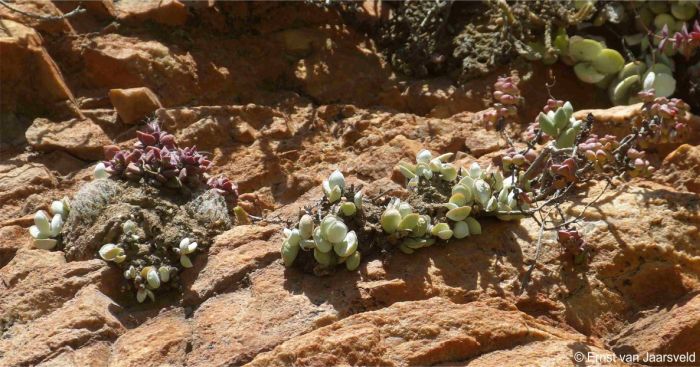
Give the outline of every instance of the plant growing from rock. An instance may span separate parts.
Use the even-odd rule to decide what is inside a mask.
[[[36,248],[48,250],[55,248],[60,240],[61,230],[70,210],[69,199],[66,197],[59,201],[53,201],[50,207],[50,212],[52,216],[51,218],[48,213],[43,210],[38,211],[34,217],[34,225],[29,228],[29,232],[33,240],[33,244]]]
[[[504,123],[508,120],[513,119],[517,116],[517,106],[522,103],[523,99],[518,86],[520,82],[520,77],[516,74],[506,77],[499,77],[494,84],[494,92],[492,93],[493,103],[493,110],[489,110],[484,115],[484,120],[491,125],[495,125],[499,121],[503,121]]]
[[[649,59],[646,63],[641,61],[636,61],[626,64],[610,85],[608,91],[610,99],[614,104],[618,105],[638,103],[642,101],[639,92],[645,92],[645,95],[664,97],[668,97],[674,93],[676,88],[676,81],[673,75],[673,71],[674,65],[670,59],[663,59],[656,63]]]
[[[644,150],[655,143],[678,142],[688,131],[687,119],[688,106],[682,101],[656,97],[651,93],[641,93],[640,98],[645,101],[639,116],[633,119],[631,133],[621,138],[612,135],[598,136],[592,132],[593,116],[589,115],[584,123],[580,124],[574,137],[562,144],[551,125],[557,126],[556,114],[563,109],[573,110],[567,102],[550,100],[545,108],[546,112],[539,115],[538,122],[532,124],[526,133],[526,147],[502,158],[503,168],[511,171],[511,175],[522,175],[523,182],[530,182],[532,193],[525,200],[532,204],[531,209],[515,211],[537,220],[541,227],[540,236],[538,240],[538,255],[542,231],[547,230],[557,231],[557,236],[566,253],[572,255],[576,263],[584,262],[587,255],[587,247],[584,239],[575,227],[587,208],[597,201],[607,189],[614,185],[613,180],[649,175],[653,170],[645,156]],[[606,180],[607,184],[600,194],[586,204],[583,211],[576,217],[568,217],[560,207],[576,190],[592,180]],[[513,154],[530,157],[515,161]]]
[[[296,228],[285,229],[285,239],[283,243],[281,252],[283,261],[286,266],[291,266],[301,251],[306,252],[313,252],[313,258],[318,265],[318,272],[338,264],[344,264],[348,270],[355,270],[360,264],[361,254],[358,248],[360,244],[357,233],[353,230],[348,228],[348,225],[364,230],[361,226],[365,216],[363,210],[363,196],[361,191],[355,191],[354,187],[346,188],[345,179],[341,172],[336,170],[322,184],[324,195],[322,206],[312,215],[311,210],[306,211],[301,217]]]
[[[344,263],[348,270],[354,270],[359,266],[361,254],[394,249],[410,254],[421,248],[447,242],[453,238],[460,239],[481,233],[481,227],[478,221],[469,215],[473,209],[482,210],[488,205],[495,210],[502,201],[493,194],[493,190],[506,190],[502,205],[508,205],[508,187],[504,188],[502,176],[490,170],[483,170],[477,164],[462,172],[451,163],[447,162],[451,157],[451,152],[434,158],[431,152],[423,150],[416,156],[416,163],[400,162],[397,167],[406,177],[410,195],[406,201],[395,197],[381,196],[367,200],[354,186],[347,187],[342,173],[335,171],[323,183],[324,197],[317,206],[304,209],[296,228],[285,230],[285,239],[282,245],[282,257],[286,266],[292,266],[298,257],[304,257],[303,264],[318,274],[326,273],[335,266]],[[303,253],[313,251],[314,262],[310,262],[311,257]]]
[[[49,223],[48,214],[40,210],[35,217],[36,225],[30,229],[36,246],[43,248],[59,248],[65,251],[68,260],[86,260],[96,256],[120,268],[127,282],[124,287],[135,292],[137,301],[155,300],[157,294],[180,288],[179,274],[184,269],[193,267],[193,257],[202,249],[210,245],[213,237],[232,226],[229,208],[237,203],[237,185],[224,176],[207,177],[212,162],[194,147],[179,147],[173,135],[166,132],[155,121],[148,124],[145,131],[137,131],[137,140],[132,149],[121,149],[115,146],[105,146],[106,161],[98,163],[94,169],[95,180],[81,187],[69,207],[66,199],[52,204],[51,211],[54,216]]]
[[[102,170],[113,177],[135,181],[141,181],[154,186],[185,190],[195,190],[207,185],[226,197],[235,205],[238,195],[237,186],[225,177],[213,177],[207,180],[204,175],[210,168],[212,163],[205,154],[198,151],[196,146],[182,148],[177,146],[174,136],[162,130],[156,120],[148,123],[146,131],[137,131],[138,140],[134,145],[133,149],[125,151],[116,146],[105,147],[105,154],[107,161],[103,162],[104,167],[98,166],[96,173],[103,177]]]
[[[286,230],[282,248],[282,257],[286,267],[299,263],[301,267],[323,275],[344,262],[349,270],[357,268],[357,261],[376,252],[397,250],[410,254],[422,248],[451,242],[482,233],[481,221],[489,216],[506,221],[532,218],[540,227],[537,249],[539,255],[543,231],[554,231],[566,255],[570,255],[574,264],[585,262],[590,252],[578,226],[585,212],[616,180],[648,175],[653,172],[643,150],[651,142],[664,141],[663,136],[679,136],[678,131],[688,129],[684,122],[688,106],[681,101],[646,95],[647,101],[630,134],[621,138],[612,135],[598,136],[592,132],[593,116],[589,114],[584,122],[575,118],[573,105],[569,102],[550,100],[534,124],[526,131],[524,148],[516,148],[515,143],[500,159],[499,167],[484,168],[475,162],[465,168],[449,162],[452,153],[435,156],[428,150],[418,152],[415,162],[399,162],[397,169],[405,178],[409,196],[405,199],[383,195],[368,199],[357,199],[356,188],[346,185],[343,175],[337,170],[322,184],[325,197],[315,205],[303,209],[298,224]],[[567,216],[562,208],[578,190],[593,180],[603,180],[608,183],[599,195],[588,202],[581,213],[574,217]],[[523,290],[533,267],[533,263],[523,280]]]

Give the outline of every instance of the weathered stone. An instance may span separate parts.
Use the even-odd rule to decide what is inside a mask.
[[[137,38],[123,36],[115,34],[106,34],[92,39],[90,45],[82,51],[82,55],[85,66],[85,76],[94,86],[112,89],[121,88],[147,87],[159,96],[160,101],[166,106],[183,104],[194,98],[198,90],[197,85],[197,65],[191,54],[179,52],[157,41],[143,41]]]
[[[0,50],[3,60],[0,64],[0,77],[4,92],[0,94],[0,108],[3,112],[3,116],[11,112],[17,112],[34,117],[36,113],[48,115],[61,114],[68,114],[74,116],[80,116],[80,112],[71,106],[75,105],[74,98],[64,80],[60,70],[43,46],[43,40],[34,29],[8,19],[0,19]],[[5,116],[1,125],[8,125],[10,121]],[[4,132],[9,126],[1,126],[0,133]],[[3,6],[1,11],[8,11]],[[52,4],[49,2],[41,2],[45,4]],[[37,2],[27,2],[33,4]]]
[[[299,365],[429,365],[466,360],[497,350],[505,350],[522,345],[549,340],[556,340],[585,345],[585,337],[579,334],[562,331],[505,305],[476,302],[465,304],[455,304],[445,299],[434,298],[424,301],[397,303],[384,309],[355,315],[296,338],[291,339],[269,352],[258,355],[248,366]]]
[[[311,331],[317,327],[335,319],[335,312],[330,305],[315,306],[311,300],[302,295],[289,295],[281,284],[275,288],[266,283],[231,293],[221,295],[210,298],[199,307],[193,318],[192,352],[188,354],[187,366],[213,366],[240,365],[251,360],[259,353],[274,347],[283,341]],[[270,275],[269,271],[263,273]]]
[[[15,324],[7,329],[0,340],[0,366],[6,367],[35,365],[52,357],[94,342],[103,341],[113,341],[126,330],[114,314],[120,308],[110,298],[101,293],[94,287],[87,287],[60,308],[53,312],[26,324]]]
[[[667,156],[662,163],[659,171],[656,176],[659,180],[668,184],[680,190],[685,190],[700,194],[700,146],[695,146],[684,144],[679,147]]]
[[[17,251],[22,248],[29,248],[30,241],[26,229],[16,225],[0,226],[0,229],[0,253],[0,269],[1,269],[14,258]]]
[[[3,21],[8,20],[20,23],[28,27],[34,28],[38,30],[50,33],[73,33],[74,31],[69,22],[65,19],[59,19],[51,21],[45,21],[11,10],[3,6],[0,9],[0,15],[3,19]],[[60,16],[64,14],[53,2],[37,0],[28,0],[20,2],[13,2],[10,4],[12,7],[25,13],[47,16]]]
[[[637,355],[643,358],[649,355],[673,355],[678,356],[695,353],[695,359],[700,353],[700,313],[700,296],[691,294],[675,304],[648,312],[643,313],[640,319],[624,328],[618,335],[611,339],[610,343],[612,350],[619,354],[630,355]],[[668,365],[689,366],[696,365],[698,360],[675,361],[657,362],[650,359],[646,364],[653,365]]]
[[[103,260],[95,260],[79,262],[66,262],[63,253],[25,247],[18,249],[12,260],[0,269],[0,289],[3,295],[0,299],[0,318],[6,323],[25,323],[45,315],[59,308],[72,299],[82,289],[93,284],[113,293],[119,289],[108,290],[119,277],[118,272],[113,272]],[[25,236],[25,241],[29,242],[29,236]]]
[[[128,331],[122,335],[114,342],[109,366],[124,367],[140,365],[145,366],[183,366],[190,334],[190,325],[185,319],[184,310],[180,308],[164,311],[164,312],[135,328]]]
[[[186,24],[188,13],[186,5],[177,0],[150,1],[132,0],[123,0],[116,3],[116,8],[119,20],[129,23],[139,23],[150,20],[162,24],[172,26],[180,26]]]
[[[28,163],[20,166],[10,165],[0,166],[0,204],[6,205],[11,201],[21,200],[34,193],[55,187],[58,183],[57,178],[43,165],[35,163]],[[0,219],[7,219],[7,218],[0,214]]]
[[[382,88],[383,80],[389,75],[389,71],[384,61],[376,56],[370,44],[358,44],[358,35],[341,29],[337,31],[348,37],[326,37],[323,33],[317,32],[305,33],[309,36],[300,42],[286,42],[298,49],[297,43],[316,45],[314,52],[309,56],[298,61],[295,66],[294,77],[306,94],[323,104],[335,103],[341,100],[352,100],[352,103],[362,106],[372,105],[377,99],[376,91]],[[341,73],[354,76],[349,79],[341,80],[336,78],[337,73]],[[353,48],[343,47],[348,43],[354,44]],[[302,36],[304,33],[296,33]]]
[[[251,272],[257,268],[262,267],[279,258],[279,245],[274,241],[268,241],[277,232],[281,232],[281,227],[273,226],[242,225],[223,233],[216,238],[214,243],[210,248],[206,256],[197,256],[194,261],[194,267],[182,273],[182,280],[185,288],[184,299],[185,304],[200,303],[217,292],[231,290]]]
[[[148,88],[142,86],[141,88],[121,89],[113,89],[109,91],[110,100],[123,122],[127,124],[133,124],[142,119],[161,107],[158,97]]]
[[[410,255],[391,250],[364,253],[357,272],[340,268],[321,278],[296,265],[286,269],[280,261],[281,228],[295,223],[303,206],[316,205],[322,194],[318,184],[337,168],[345,174],[348,184],[362,185],[365,196],[405,195],[404,180],[394,168],[399,160],[412,160],[422,147],[437,153],[454,152],[456,165],[497,164],[507,145],[501,134],[482,123],[481,113],[495,78],[515,65],[458,86],[445,76],[422,80],[395,75],[363,26],[377,27],[395,7],[370,1],[358,5],[358,17],[349,23],[335,5],[323,7],[305,3],[134,1],[83,2],[87,13],[61,21],[39,23],[0,8],[1,16],[37,26],[47,38],[15,22],[1,30],[3,92],[0,139],[15,145],[8,152],[3,144],[0,176],[0,254],[0,366],[168,365],[221,366],[252,364],[513,365],[576,365],[574,352],[593,353],[600,358],[577,365],[606,365],[613,353],[697,349],[697,293],[700,289],[697,169],[698,122],[693,122],[689,147],[671,145],[646,153],[654,165],[675,148],[650,180],[639,178],[617,186],[590,206],[575,225],[582,232],[591,251],[588,263],[575,264],[550,231],[544,233],[540,255],[525,289],[523,282],[536,253],[537,223],[529,219],[508,223],[483,218],[484,234],[429,247]],[[98,232],[119,223],[131,208],[87,204],[80,185],[92,179],[92,165],[79,153],[86,143],[91,159],[102,158],[102,144],[132,145],[136,127],[118,123],[119,97],[134,94],[115,92],[111,108],[109,90],[135,87],[149,106],[135,121],[158,106],[145,90],[153,90],[165,107],[155,111],[165,129],[175,134],[181,146],[195,145],[212,154],[212,175],[223,173],[239,183],[241,207],[264,219],[230,229],[219,236],[207,235],[192,258],[195,266],[173,278],[182,288],[159,289],[156,302],[137,303],[117,266],[94,259],[97,247],[105,243]],[[576,108],[591,108],[609,102],[590,85],[582,85],[563,62],[550,66],[528,63],[521,86],[526,102],[518,110],[523,124],[533,120],[550,94],[573,102]],[[92,243],[78,251],[85,261],[65,262],[63,253],[33,250],[27,230],[35,211],[66,195],[73,197],[75,216],[64,225],[63,244],[80,237]],[[597,119],[596,132],[628,133],[635,106],[592,111]],[[81,112],[33,125],[30,143],[50,153],[24,152],[25,132],[34,118],[59,112],[57,105],[72,103],[71,93],[79,98]],[[225,211],[198,204],[196,211],[179,200],[176,206],[150,202],[159,211],[186,209],[188,219],[221,223]],[[575,217],[599,193],[602,183],[582,187],[561,210]],[[170,246],[185,235],[179,225],[160,215],[149,217],[148,223],[169,231],[159,242]],[[15,2],[22,9],[53,15],[52,2]],[[153,189],[130,195],[137,206],[163,194]],[[523,125],[509,124],[506,131],[515,141]],[[79,1],[53,3],[65,13]],[[78,31],[68,37],[58,36],[67,25]],[[112,191],[94,183],[92,194]],[[75,307],[79,303],[97,302],[99,307]],[[113,323],[115,314],[125,326]]]
[[[49,360],[44,361],[37,366],[41,367],[82,367],[86,366],[97,367],[108,367],[110,352],[111,354],[111,343],[104,341],[99,341],[76,349],[70,348],[66,348],[68,350]]]
[[[494,351],[470,360],[444,364],[448,366],[459,366],[467,364],[476,367],[517,366],[527,367],[532,366],[589,366],[593,367],[604,366],[628,366],[623,360],[621,356],[617,356],[611,352],[599,347],[589,345],[583,342],[572,342],[568,340],[545,340],[516,346],[510,349]]]
[[[75,155],[83,159],[92,160],[98,160],[104,158],[103,147],[112,143],[111,139],[104,133],[100,126],[88,119],[74,119],[58,123],[42,118],[37,118],[26,132],[26,138],[29,144],[35,149],[41,151],[62,150]]]

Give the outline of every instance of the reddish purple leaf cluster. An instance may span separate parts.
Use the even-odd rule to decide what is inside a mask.
[[[208,186],[216,191],[216,192],[225,197],[229,200],[235,205],[237,201],[238,195],[238,189],[237,185],[224,176],[219,176],[215,177],[211,177],[207,182]]]
[[[489,123],[496,123],[497,119],[503,117],[513,117],[517,115],[517,106],[522,100],[520,91],[518,85],[520,80],[518,76],[515,75],[507,77],[499,77],[494,85],[493,97],[495,101],[494,106],[494,110],[486,112],[484,115],[485,120]]]
[[[587,245],[586,243],[578,231],[575,229],[564,228],[557,231],[558,242],[565,248],[566,252],[572,254],[578,262],[582,259],[579,258],[586,253],[587,249]]]
[[[672,36],[669,36],[668,26],[664,25],[660,34],[662,38],[657,48],[662,52],[668,41],[672,42],[675,49],[679,51],[686,59],[692,57],[700,45],[700,23],[696,20],[694,23],[693,29],[689,32],[686,24],[684,23],[681,31],[677,32]]]
[[[576,161],[572,158],[567,158],[559,164],[552,163],[550,167],[550,172],[554,178],[553,184],[556,188],[560,189],[565,187],[570,183],[577,182],[576,173]]]
[[[524,153],[517,152],[514,148],[509,148],[506,153],[502,158],[502,166],[504,171],[509,172],[515,167],[522,169],[527,169],[530,165],[536,159],[538,155],[536,151],[531,149]]]
[[[105,146],[106,170],[112,177],[123,178],[135,181],[143,180],[149,184],[160,187],[178,188],[187,187],[191,189],[196,189],[200,187],[206,182],[219,193],[226,196],[230,200],[235,202],[238,195],[236,185],[224,177],[220,177],[206,181],[205,174],[213,164],[205,154],[198,151],[196,146],[181,148],[177,146],[174,136],[161,129],[156,121],[147,124],[146,131],[137,131],[138,142],[134,143],[134,148],[127,151],[115,146]]]
[[[677,143],[685,141],[690,134],[690,128],[687,119],[687,115],[690,109],[689,105],[680,99],[649,96],[640,92],[640,96],[645,103],[642,107],[642,116],[634,121],[635,127],[640,128],[645,122],[649,124],[648,133],[639,141],[641,148],[646,148],[652,143],[656,144],[661,143]]]

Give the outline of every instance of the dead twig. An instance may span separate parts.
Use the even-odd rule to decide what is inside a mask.
[[[0,5],[1,5],[16,13],[32,18],[47,21],[52,21],[65,19],[86,12],[86,10],[81,7],[82,3],[77,6],[76,8],[69,12],[61,15],[52,15],[36,14],[24,11],[15,7],[11,5],[5,0],[0,0]]]

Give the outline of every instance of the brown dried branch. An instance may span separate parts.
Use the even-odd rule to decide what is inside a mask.
[[[36,14],[24,11],[15,7],[11,5],[5,0],[0,0],[0,5],[5,7],[12,11],[31,18],[46,21],[52,21],[65,19],[85,12],[87,11],[80,6],[83,4],[79,4],[76,8],[69,12],[61,15],[52,15]]]

